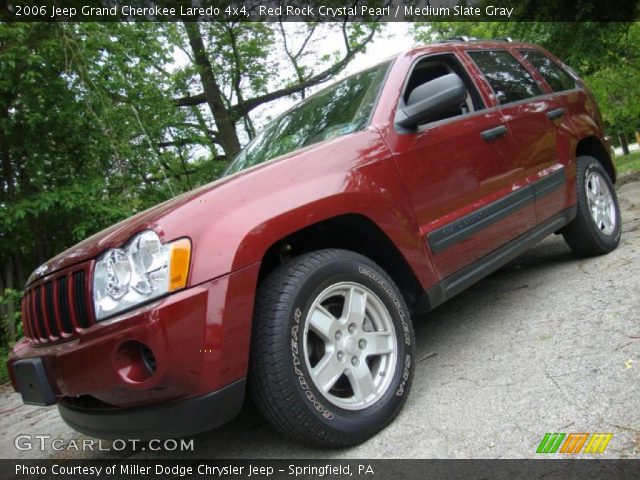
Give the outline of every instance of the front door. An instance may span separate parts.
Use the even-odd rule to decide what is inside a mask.
[[[415,132],[396,132],[388,142],[420,227],[423,238],[431,252],[433,264],[440,278],[445,278],[477,260],[536,225],[532,191],[526,187],[523,168],[513,156],[514,143],[498,107],[486,109],[469,77],[454,54],[427,56],[419,61],[411,72],[405,88],[410,89],[441,74],[456,73],[465,81],[469,95],[460,109],[421,127]],[[408,98],[409,92],[405,90],[403,97]]]

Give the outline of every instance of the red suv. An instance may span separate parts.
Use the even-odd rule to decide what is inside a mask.
[[[567,66],[538,46],[500,41],[452,41],[414,49],[333,84],[284,113],[251,142],[230,165],[224,178],[168,201],[98,233],[42,265],[29,278],[22,306],[25,337],[17,344],[9,362],[13,383],[27,404],[57,405],[64,420],[74,429],[94,437],[143,439],[190,435],[222,424],[240,412],[247,391],[274,428],[296,439],[326,446],[345,446],[364,441],[388,424],[400,410],[410,389],[415,363],[412,318],[441,304],[552,233],[561,233],[578,256],[606,254],[620,243],[621,219],[614,188],[615,172],[596,102],[581,80]]]

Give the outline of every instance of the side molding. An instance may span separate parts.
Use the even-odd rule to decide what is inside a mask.
[[[428,234],[427,239],[430,249],[434,255],[440,253],[448,248],[514,213],[520,209],[549,194],[565,185],[565,173],[563,167],[532,184],[521,188],[492,203],[462,217]]]
[[[430,310],[461,292],[515,258],[523,252],[536,244],[543,239],[570,223],[576,217],[577,207],[573,206],[554,216],[503,246],[458,272],[446,278],[426,292]]]

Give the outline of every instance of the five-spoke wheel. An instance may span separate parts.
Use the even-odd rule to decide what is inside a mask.
[[[323,446],[346,446],[362,442],[383,428],[398,414],[409,391],[415,362],[413,361],[414,339],[409,313],[401,294],[391,278],[377,265],[365,257],[351,251],[330,249],[304,254],[279,267],[264,279],[259,288],[254,318],[249,383],[254,401],[267,420],[278,430],[296,439]]]
[[[616,207],[610,187],[600,172],[594,170],[590,172],[585,181],[585,189],[590,210],[596,227],[606,235],[611,235],[615,229],[617,220]]]
[[[359,410],[368,407],[382,397],[389,387],[397,359],[397,339],[390,313],[377,295],[367,288],[354,282],[341,282],[330,286],[320,293],[310,308],[304,334],[304,357],[314,385],[333,404],[344,409]]]

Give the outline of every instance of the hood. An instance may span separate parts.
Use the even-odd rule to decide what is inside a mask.
[[[180,195],[128,218],[89,237],[47,261],[35,270],[29,277],[27,285],[38,279],[81,262],[95,258],[108,249],[122,246],[133,236],[145,230],[153,230],[159,235],[162,242],[171,241],[182,236],[189,236],[190,232],[182,230],[176,231],[176,225],[180,225],[180,217],[193,217],[194,210],[199,211],[210,207],[214,203],[221,207],[220,203],[229,202],[229,198],[221,190],[228,192],[226,185],[234,191],[243,189],[242,178],[254,174],[273,163],[296,157],[303,157],[317,149],[321,149],[334,142],[330,141],[320,143],[292,152],[218,180]],[[184,208],[188,203],[192,207]]]

